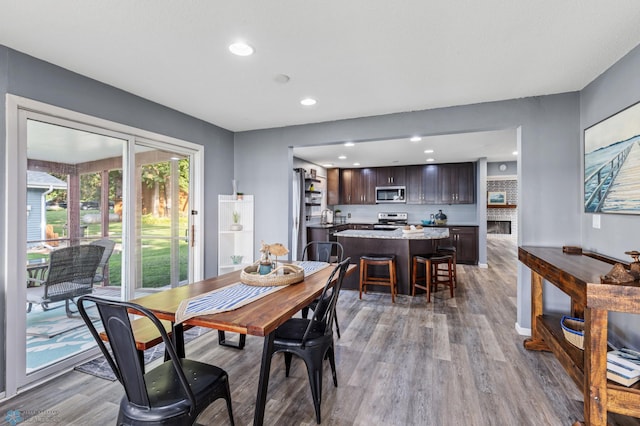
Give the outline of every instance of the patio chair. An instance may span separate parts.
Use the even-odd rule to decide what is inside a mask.
[[[220,397],[225,399],[231,426],[234,424],[231,397],[227,373],[222,369],[213,365],[179,357],[172,341],[161,322],[152,312],[137,304],[104,299],[93,296],[83,296],[77,300],[79,312],[112,370],[126,392],[120,402],[117,425],[193,425],[199,414]],[[136,344],[129,315],[130,310],[147,318],[153,323],[165,344],[165,362],[145,373],[136,354]],[[107,349],[86,309],[94,303],[97,308],[112,351]]]
[[[96,272],[104,251],[104,247],[95,245],[82,245],[63,248],[51,252],[48,269],[45,280],[29,279],[37,285],[27,288],[26,300],[28,304],[27,312],[30,312],[33,304],[40,304],[44,310],[49,309],[52,302],[64,301],[67,316],[71,317],[74,312],[70,308],[70,303],[74,303],[74,298],[91,293]]]

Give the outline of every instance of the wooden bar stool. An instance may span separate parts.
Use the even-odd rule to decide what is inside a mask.
[[[435,249],[437,254],[449,254],[452,256],[453,264],[453,275],[454,287],[457,287],[457,248],[454,246],[439,246]],[[446,272],[446,270],[442,269],[438,273]]]
[[[412,296],[415,296],[415,289],[420,288],[426,290],[427,303],[430,303],[432,287],[442,284],[449,286],[450,290],[450,294],[453,299],[454,295],[453,264],[453,257],[448,254],[437,254],[414,255],[412,263]],[[448,274],[445,276],[438,274],[439,265],[447,265]],[[425,272],[424,277],[418,277],[418,267],[422,264],[425,268]]]
[[[359,297],[362,298],[362,292],[366,292],[366,285],[374,285],[389,286],[391,290],[392,303],[395,303],[395,296],[397,292],[396,256],[393,254],[371,254],[369,255],[364,255],[360,257],[360,272]],[[388,266],[388,277],[383,277],[370,275],[369,270],[370,266]]]

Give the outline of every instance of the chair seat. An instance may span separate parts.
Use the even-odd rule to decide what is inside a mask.
[[[28,287],[26,294],[26,301],[30,303],[39,304],[62,300],[72,297],[76,297],[92,293],[92,288],[81,283],[71,282],[65,282],[67,283],[54,284],[49,286],[49,296],[45,299],[44,297],[45,287],[44,285],[40,286]],[[56,286],[57,286],[65,290],[58,293],[60,297],[56,297]]]
[[[313,320],[302,318],[292,318],[280,326],[275,330],[274,343],[279,346],[300,346],[301,342],[309,324]],[[314,321],[309,333],[305,342],[305,346],[316,346],[325,342],[325,328],[323,323],[321,322]]]
[[[372,262],[381,261],[390,261],[395,260],[396,256],[393,254],[365,254],[367,255],[362,255],[360,258],[367,261],[374,261]]]

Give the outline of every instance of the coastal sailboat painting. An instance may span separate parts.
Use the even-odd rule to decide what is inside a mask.
[[[584,133],[584,169],[585,173],[584,184],[584,202],[585,212],[592,212],[630,214],[640,214],[640,102],[586,129]]]

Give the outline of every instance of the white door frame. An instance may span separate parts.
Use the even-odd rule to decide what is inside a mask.
[[[6,321],[4,330],[6,350],[5,365],[5,399],[33,386],[43,380],[57,376],[95,355],[97,351],[78,355],[26,376],[26,318],[25,311],[26,287],[14,283],[26,283],[26,268],[20,268],[15,265],[26,265],[26,252],[17,248],[26,246],[26,226],[25,211],[21,206],[26,206],[26,169],[27,165],[26,146],[26,116],[46,117],[46,121],[54,124],[63,123],[73,128],[110,135],[128,141],[128,149],[123,159],[123,167],[127,168],[128,173],[123,173],[125,180],[123,219],[123,240],[128,245],[125,250],[127,258],[123,260],[122,280],[135,276],[134,229],[132,225],[135,218],[131,206],[135,206],[132,173],[135,169],[135,162],[127,160],[133,157],[135,141],[140,140],[166,149],[188,153],[191,157],[191,182],[190,211],[198,211],[190,219],[195,235],[191,255],[190,282],[203,279],[204,262],[203,225],[204,220],[203,203],[204,190],[203,153],[204,148],[200,145],[139,129],[18,96],[6,94],[6,121],[7,131],[5,164],[6,180],[4,203],[5,207],[5,238],[4,280]],[[132,296],[123,292],[123,298],[128,299]]]

